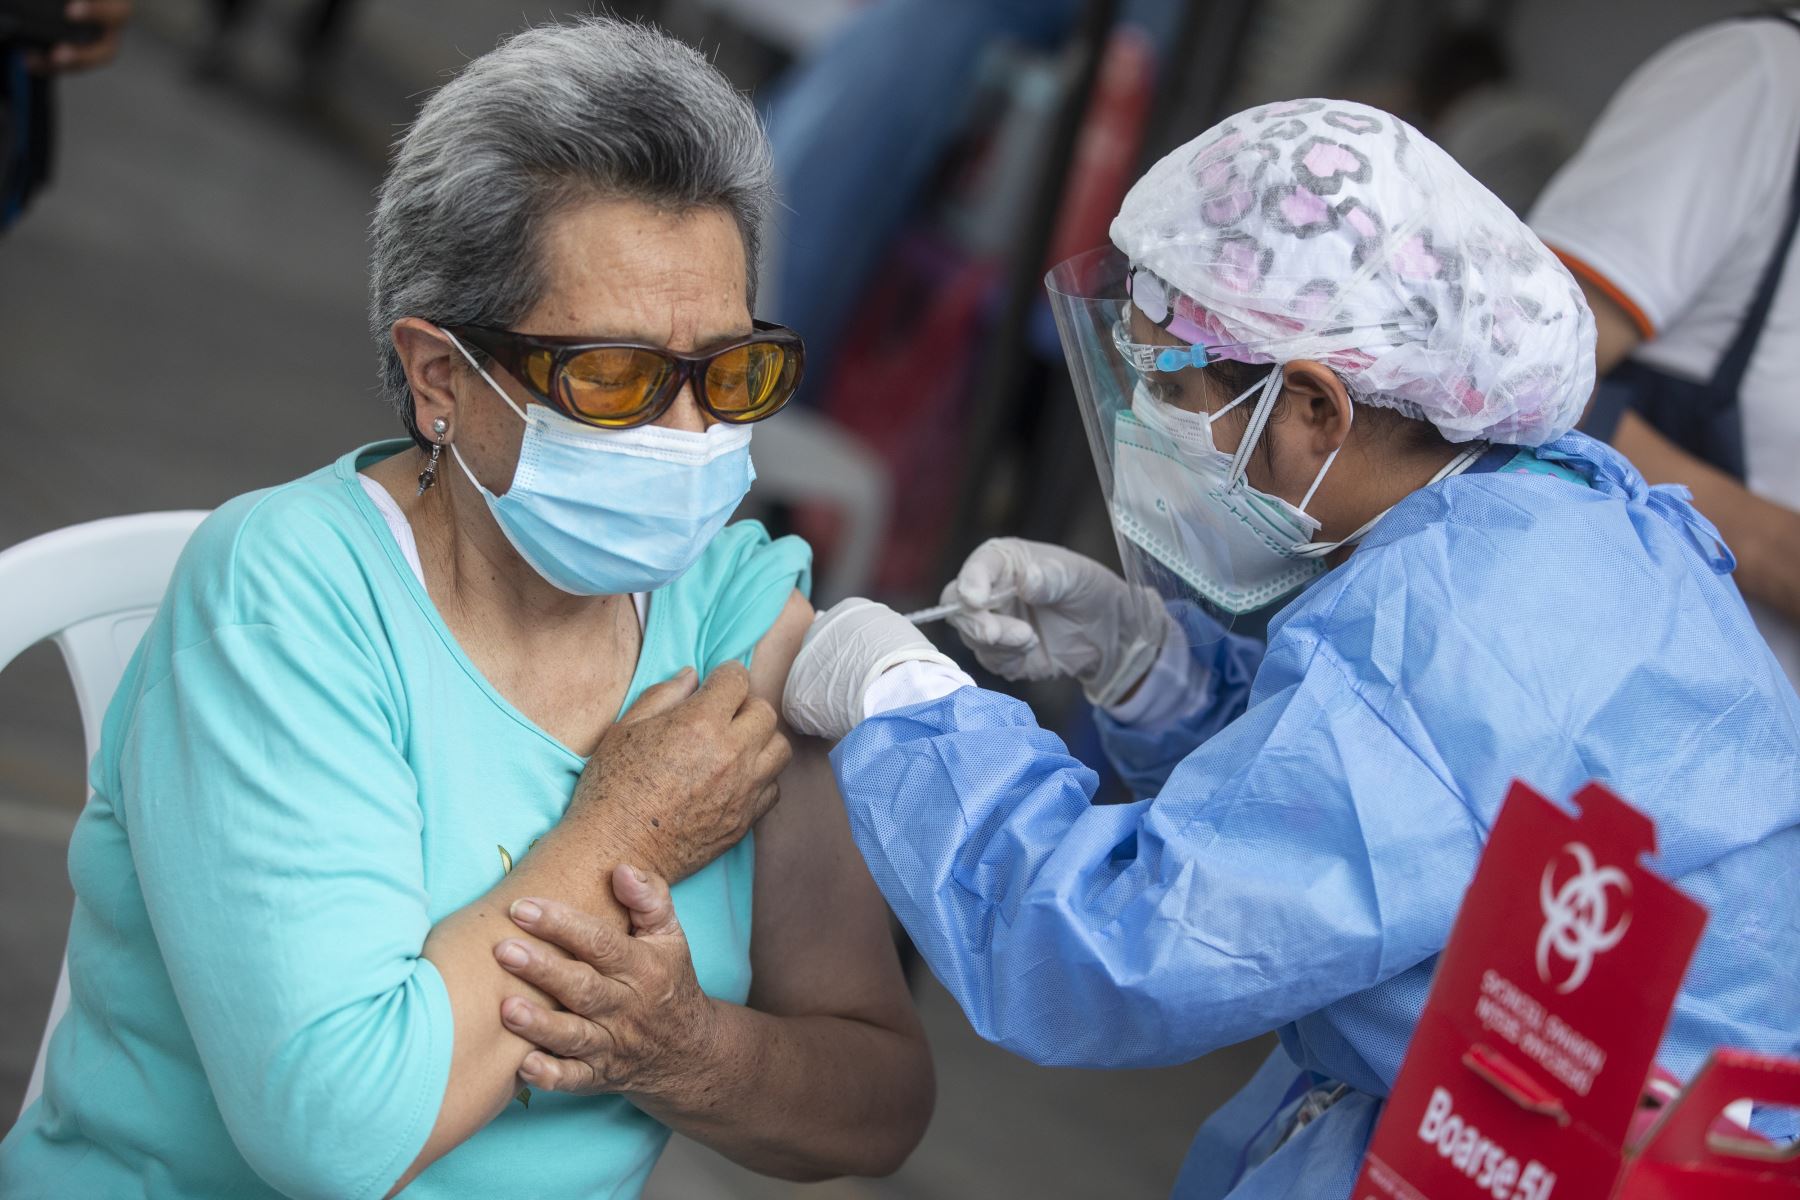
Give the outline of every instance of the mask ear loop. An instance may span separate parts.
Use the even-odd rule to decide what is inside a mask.
[[[1278,363],[1260,385],[1261,394],[1253,410],[1237,451],[1232,460],[1228,482],[1232,485],[1244,477],[1249,456],[1267,425],[1282,385],[1286,368]]]
[[[1251,395],[1257,392],[1265,386],[1264,381],[1258,381],[1216,412],[1205,416],[1209,427],[1214,422],[1240,404]]]
[[[1344,442],[1340,442],[1328,455],[1315,479],[1304,495],[1298,510],[1304,515],[1310,503],[1348,438],[1350,430],[1347,428]],[[1351,417],[1350,428],[1353,428],[1355,407],[1353,402],[1349,407]]]
[[[1243,477],[1250,453],[1266,428],[1281,388],[1285,372],[1284,366],[1277,364],[1261,387],[1263,391],[1232,463],[1231,476],[1232,483]],[[1328,455],[1298,506],[1299,511],[1303,516],[1342,448],[1342,442]],[[1241,396],[1214,416],[1220,415],[1241,400]],[[1353,424],[1355,411],[1353,404],[1351,410]]]
[[[503,401],[520,419],[529,423],[529,419],[524,411],[519,408],[505,391],[476,360],[469,351],[453,333],[440,327],[440,331],[444,333],[469,364]]]
[[[472,367],[514,413],[529,424],[529,419],[492,377],[475,359],[456,335],[440,328],[440,329]],[[478,480],[461,455],[459,447],[453,442],[450,447],[453,457],[469,482],[477,491],[492,502],[494,497]]]
[[[1314,542],[1295,547],[1293,552],[1296,557],[1316,558],[1325,556],[1344,546],[1356,544],[1391,510],[1391,506],[1373,516],[1349,535],[1336,542]],[[1490,442],[1479,441],[1450,460],[1422,486],[1427,487],[1464,472],[1476,463],[1490,447]]]

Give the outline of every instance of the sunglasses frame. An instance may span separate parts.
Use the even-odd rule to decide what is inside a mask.
[[[804,376],[805,356],[803,339],[791,328],[755,319],[751,334],[722,343],[699,353],[684,353],[654,344],[628,340],[528,335],[480,325],[447,325],[441,327],[503,366],[532,397],[577,422],[601,429],[626,429],[648,424],[661,417],[691,380],[697,405],[716,421],[731,424],[752,424],[779,413],[797,391]],[[583,414],[562,399],[558,389],[568,363],[579,354],[592,350],[645,351],[673,365],[671,374],[641,409],[624,419],[600,419]],[[787,395],[767,410],[750,416],[714,408],[707,394],[705,378],[713,363],[721,356],[755,343],[781,346],[793,359],[793,383]],[[550,353],[546,392],[533,385],[526,363],[528,355]]]

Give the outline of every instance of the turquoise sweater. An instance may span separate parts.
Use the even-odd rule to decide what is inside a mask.
[[[444,982],[420,951],[432,925],[489,890],[503,874],[501,848],[517,858],[563,814],[585,761],[523,716],[486,682],[455,642],[356,478],[356,469],[404,447],[382,442],[295,482],[232,500],[199,527],[111,705],[69,858],[77,899],[68,952],[73,1002],[51,1041],[45,1092],[0,1145],[0,1194],[10,1197],[381,1197],[414,1160],[433,1125],[448,1076],[454,1028]],[[536,1094],[528,1108],[517,1104],[420,1176],[408,1197],[634,1197],[667,1139],[668,1130],[620,1098]],[[624,704],[683,667],[746,659],[810,570],[807,546],[746,521],[723,530],[693,569],[651,598],[639,662]],[[701,983],[709,994],[741,1003],[749,992],[753,845],[747,840],[673,890]]]

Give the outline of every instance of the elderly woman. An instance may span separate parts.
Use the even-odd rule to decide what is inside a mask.
[[[599,20],[523,33],[470,65],[430,101],[400,147],[376,215],[373,308],[388,395],[418,442],[367,445],[301,480],[229,502],[198,531],[112,706],[70,859],[78,901],[69,950],[72,1003],[51,1044],[46,1089],[0,1148],[0,1194],[69,1197],[631,1196],[638,1192],[673,1127],[754,1169],[793,1178],[891,1171],[919,1139],[931,1108],[931,1069],[873,890],[820,757],[803,744],[774,787],[789,752],[771,710],[807,622],[805,546],[726,519],[751,483],[750,426],[782,406],[801,372],[798,338],[750,319],[758,231],[770,193],[769,154],[752,110],[697,53],[649,30]]]

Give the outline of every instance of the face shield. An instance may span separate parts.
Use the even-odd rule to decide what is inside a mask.
[[[1237,616],[1274,603],[1325,571],[1317,521],[1304,513],[1311,493],[1297,506],[1249,488],[1245,470],[1281,389],[1281,341],[1232,342],[1186,323],[1181,330],[1198,340],[1184,341],[1173,335],[1168,307],[1154,301],[1161,289],[1132,287],[1131,266],[1118,250],[1108,247],[1073,257],[1052,270],[1045,281],[1127,579],[1151,590],[1178,615],[1181,604],[1200,606],[1227,629]],[[1214,395],[1194,377],[1219,359],[1276,364],[1250,391],[1235,397]],[[1248,423],[1231,451],[1214,444],[1214,420],[1247,409]],[[1192,637],[1206,623],[1185,622]],[[1132,294],[1140,314],[1134,325]],[[1235,430],[1244,417],[1227,421]]]

